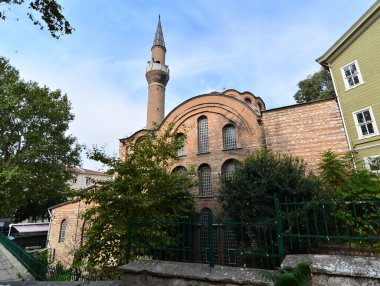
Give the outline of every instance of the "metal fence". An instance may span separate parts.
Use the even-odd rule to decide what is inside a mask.
[[[244,222],[220,221],[214,220],[213,216],[209,215],[206,221],[195,222],[191,220],[178,222],[171,222],[139,220],[130,219],[129,224],[127,251],[128,258],[145,256],[149,258],[162,260],[201,263],[207,263],[212,267],[216,264],[222,265],[267,268],[274,268],[280,261],[281,257],[275,240],[276,234],[276,229],[274,220],[250,222]]]
[[[300,202],[287,200],[280,202],[275,196],[274,201],[274,218],[265,221],[243,222],[234,222],[227,220],[217,220],[210,214],[207,220],[199,221],[190,220],[179,222],[171,222],[139,220],[130,219],[128,225],[127,260],[133,257],[145,256],[152,259],[201,263],[208,263],[212,268],[215,264],[233,266],[241,266],[272,269],[278,266],[286,254],[316,253],[330,254],[379,256],[380,250],[380,200],[350,201],[329,200],[305,201]]]
[[[4,235],[0,233],[0,241],[3,245],[12,255],[16,257],[19,262],[38,280],[45,280],[46,275],[46,271],[47,265],[41,261],[37,259],[27,252],[21,247],[9,239]]]
[[[44,262],[38,259],[31,254],[26,251],[19,245],[11,240],[8,239],[8,237],[0,233],[0,242],[29,272],[36,280],[43,281],[87,281],[96,280],[95,278],[89,275],[85,275],[78,269],[65,269],[60,266],[49,266]]]
[[[282,234],[285,253],[310,253],[331,254],[352,255],[379,256],[380,250],[380,200],[372,199],[374,200],[354,200],[350,201],[334,200],[303,201],[299,202],[286,200],[278,205],[281,212]]]

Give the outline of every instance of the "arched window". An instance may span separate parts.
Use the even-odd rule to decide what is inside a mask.
[[[246,98],[245,96],[244,101],[247,105],[251,106],[251,101],[247,96]]]
[[[240,163],[237,160],[233,159],[229,159],[223,163],[221,171],[223,180],[230,180],[232,176],[235,169],[240,167]]]
[[[87,238],[88,224],[86,220],[83,223],[81,233],[81,245],[82,245],[86,242]]]
[[[64,242],[65,238],[67,223],[68,222],[64,219],[65,220],[62,220],[60,228],[59,239],[60,244],[62,242]]]
[[[172,172],[172,173],[176,173],[181,174],[179,173],[184,173],[188,170],[183,166],[178,166],[174,168]]]
[[[231,124],[228,124],[223,127],[223,132],[222,130],[223,136],[223,149],[225,150],[232,149],[236,148],[237,145],[236,140],[236,130],[235,126]]]
[[[203,208],[200,213],[199,222],[202,223],[207,223],[208,221],[209,215],[213,216],[211,215],[213,215],[212,209],[211,211],[209,208]]]
[[[184,156],[186,155],[185,148],[184,143],[185,145],[185,138],[184,134],[178,134],[177,137],[178,141],[180,141],[182,145],[182,146],[179,150],[178,148],[177,155],[180,156]]]
[[[213,215],[213,211],[208,208],[203,208],[200,213],[199,222],[201,225],[199,233],[200,237],[201,260],[204,263],[209,261],[208,253],[209,245],[209,236],[208,221],[209,217]],[[214,261],[218,261],[218,238],[216,229],[212,229],[212,235],[214,254]]]
[[[208,121],[207,117],[203,116],[198,119],[198,152],[201,153],[207,153],[209,149],[208,144]]]
[[[213,195],[212,188],[211,169],[208,164],[203,164],[199,167],[198,171],[199,185],[199,196],[202,197],[208,197]]]

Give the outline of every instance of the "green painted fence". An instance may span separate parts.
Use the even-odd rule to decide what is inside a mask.
[[[209,215],[207,220],[195,221],[190,219],[186,221],[176,222],[169,222],[153,220],[140,220],[130,219],[128,225],[127,260],[131,262],[131,258],[145,256],[152,259],[201,263],[208,263],[212,268],[215,264],[233,266],[241,266],[272,269],[279,266],[285,255],[313,253],[351,255],[379,256],[380,250],[380,199],[351,201],[327,200],[305,201],[285,200],[281,203],[276,196],[274,202],[274,218],[264,221],[242,222],[234,222],[227,220],[218,220]]]
[[[13,256],[17,258],[17,259],[30,273],[32,275],[38,280],[45,280],[46,276],[47,265],[45,264],[28,253],[21,247],[9,239],[4,235],[0,233],[0,241],[3,245]]]

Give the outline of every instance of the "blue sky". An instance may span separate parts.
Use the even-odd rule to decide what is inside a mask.
[[[147,85],[145,78],[145,64],[151,58],[150,51],[160,13],[167,50],[166,61],[170,69],[170,78],[166,92],[166,114],[183,101],[200,94],[232,88],[241,91],[249,91],[263,99],[268,109],[294,104],[293,95],[297,89],[297,82],[320,69],[315,59],[323,54],[375,1],[371,0],[312,0],[308,1],[294,0],[283,1],[265,0],[169,0],[156,1],[116,0],[88,1],[58,0],[64,8],[63,13],[76,30],[72,35],[64,36],[57,40],[51,37],[46,30],[40,30],[27,19],[25,9],[14,7],[8,14],[11,19],[0,22],[0,55],[6,57],[20,72],[22,78],[35,81],[52,89],[60,89],[67,94],[72,104],[75,119],[69,130],[81,144],[105,146],[108,153],[117,154],[119,138],[125,137],[144,127],[146,119]],[[83,167],[98,169],[99,165],[84,158]]]

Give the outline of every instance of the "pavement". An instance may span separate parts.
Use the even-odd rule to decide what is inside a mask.
[[[30,281],[35,279],[32,276],[20,262],[7,250],[5,248],[1,243],[0,246],[0,286],[9,285],[13,281],[17,281],[26,280]]]

